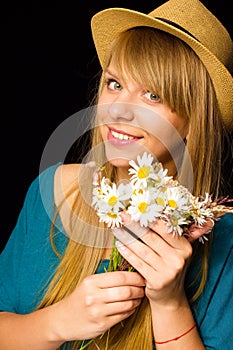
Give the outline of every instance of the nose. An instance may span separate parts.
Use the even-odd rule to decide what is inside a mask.
[[[120,102],[116,102],[109,104],[108,112],[110,117],[113,121],[122,121],[120,120],[132,121],[134,118],[134,113],[132,104]]]

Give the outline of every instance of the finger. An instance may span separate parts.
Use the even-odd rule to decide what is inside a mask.
[[[135,227],[132,225],[131,224],[129,229],[129,226],[122,226],[122,228],[114,228],[112,231],[114,236],[126,245],[130,245],[133,243],[138,241],[139,242],[144,243],[140,236],[143,237],[142,233],[138,235],[138,227],[136,230]],[[140,229],[139,230],[141,233]]]
[[[135,308],[139,306],[142,300],[142,298],[137,298],[139,299],[134,299],[123,301],[116,302],[107,304],[103,307],[105,307],[105,312],[106,316],[120,315],[131,312],[135,310]]]
[[[168,244],[172,247],[180,250],[184,250],[188,249],[189,251],[189,245],[187,244],[187,240],[184,236],[180,236],[179,234],[172,232],[169,231],[167,223],[162,219],[159,219],[154,222],[149,224],[150,229],[155,232]]]
[[[91,275],[87,277],[82,282],[92,286],[94,285],[99,288],[107,288],[123,286],[136,286],[140,287],[145,286],[145,282],[143,278],[140,274],[136,272],[120,271],[116,271],[114,272],[106,272],[102,274]]]
[[[143,227],[137,222],[131,220],[130,215],[123,212],[121,215],[122,220],[123,224],[123,226],[122,228],[130,235],[125,234],[125,236],[121,238],[123,239],[125,244],[130,244],[136,240],[140,240],[149,230],[149,228],[145,227]]]
[[[138,299],[142,298],[144,295],[144,286],[142,287],[128,286],[122,286],[120,287],[116,287],[105,289],[102,290],[102,294],[104,302],[107,303],[111,303],[123,301]]]
[[[156,254],[151,248],[146,246],[146,245],[139,242],[135,242],[128,246],[124,245],[120,241],[116,241],[116,246],[120,253],[147,281],[154,276],[155,272],[159,271],[164,264],[163,259]]]
[[[123,225],[121,229],[117,228],[113,229],[113,233],[120,241],[126,245],[130,245],[136,241],[143,243],[155,248],[156,247],[155,242],[156,241],[161,244],[165,247],[163,243],[160,238],[161,238],[160,234],[154,230],[153,229],[153,225],[151,229],[151,227],[143,227],[139,225],[139,223],[132,221],[131,220],[129,215],[123,212],[122,217]],[[164,223],[162,223],[163,225],[162,229],[167,231],[167,225],[166,227]]]
[[[153,267],[157,266],[162,264],[158,261],[158,257],[162,257],[162,260],[171,260],[174,255],[175,251],[171,251],[175,248],[177,254],[182,255],[185,259],[189,258],[192,252],[192,248],[190,244],[187,239],[183,237],[181,242],[181,237],[172,237],[169,239],[173,242],[170,243],[158,234],[151,230],[147,230],[147,233],[143,235],[140,239],[131,239],[127,236],[130,236],[127,229],[126,231],[124,226],[123,228],[114,228],[113,232],[116,238],[122,243],[132,252],[143,259],[147,264]],[[179,245],[176,241],[176,245],[173,241],[179,240],[180,240]],[[137,267],[133,264],[131,265],[139,271]],[[125,259],[130,262],[127,258]]]
[[[113,231],[116,238],[126,246],[137,255],[144,258],[147,262],[151,264],[152,259],[152,265],[156,263],[155,254],[160,256],[169,253],[169,245],[156,233],[154,231],[148,230],[147,233],[142,236],[142,238],[131,238],[133,233],[132,231],[130,235],[128,228],[124,227],[120,229],[116,227]]]
[[[202,236],[210,233],[212,230],[214,226],[214,220],[210,219],[207,219],[205,223],[203,225],[199,226],[195,225],[191,225],[188,231],[187,232],[187,239],[192,243],[196,240],[200,238]]]
[[[123,243],[127,245],[131,243],[136,239],[140,241],[141,240],[146,244],[151,245],[151,231],[155,233],[161,237],[166,243],[173,247],[178,248],[183,248],[183,244],[187,244],[187,240],[177,234],[173,234],[173,232],[169,232],[167,223],[163,219],[158,219],[152,223],[150,223],[148,227],[142,227],[136,222],[132,221],[129,215],[123,212],[121,216],[124,225],[123,229],[129,232],[130,229],[132,238],[128,235],[126,235],[120,239]]]

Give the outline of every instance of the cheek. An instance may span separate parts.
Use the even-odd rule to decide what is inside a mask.
[[[158,138],[151,135],[148,139],[146,143],[148,148],[154,155],[159,156],[159,155],[167,153],[167,147],[166,142],[165,142]]]
[[[152,122],[152,120],[146,122],[145,121],[143,126],[155,141],[157,143],[161,142],[160,143],[171,146],[174,145],[178,144],[184,140],[188,133],[188,122],[183,119],[182,120],[176,117],[176,119],[170,120],[167,118],[161,117],[157,117],[159,118],[155,118]]]
[[[106,89],[105,87],[99,96],[98,101],[98,105],[101,105],[109,102],[109,95],[106,90]]]
[[[102,139],[102,141],[106,141],[107,139],[107,130],[106,126],[102,125],[101,125],[97,128],[99,128],[99,133]]]
[[[185,147],[184,139],[187,133],[187,128],[186,123],[178,124],[172,124],[170,123],[165,125],[162,123],[157,123],[156,125],[151,123],[150,126],[150,131],[145,139],[146,145],[149,150],[162,162],[166,161],[171,158],[176,159],[182,155]]]
[[[171,119],[168,119],[168,120],[172,126],[180,136],[183,139],[187,136],[189,127],[189,123],[188,120],[176,115],[177,114],[172,114]]]

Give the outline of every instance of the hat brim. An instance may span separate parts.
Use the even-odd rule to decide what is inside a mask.
[[[111,8],[101,11],[92,17],[91,24],[93,39],[101,66],[104,67],[105,65],[106,54],[113,40],[122,32],[135,27],[145,26],[162,30],[173,35],[187,43],[192,48],[202,61],[208,71],[213,83],[223,120],[228,129],[233,130],[233,118],[232,114],[233,108],[233,97],[232,93],[233,89],[233,80],[231,74],[221,61],[211,52],[197,40],[186,32],[164,21],[136,11],[122,8]]]

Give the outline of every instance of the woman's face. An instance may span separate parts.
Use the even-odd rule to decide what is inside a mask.
[[[164,167],[168,169],[170,175],[176,175],[177,169],[178,159],[183,151],[184,143],[183,141],[187,135],[188,129],[188,123],[185,119],[173,112],[168,106],[164,105],[160,98],[155,91],[150,91],[133,80],[128,75],[123,81],[113,62],[111,62],[105,74],[104,81],[104,86],[99,99],[98,108],[98,122],[105,147],[107,158],[114,166],[118,167],[119,174],[122,176],[127,176],[128,168],[128,162],[132,159],[136,160],[136,156],[143,153],[145,151],[152,154],[156,160],[162,163]]]

